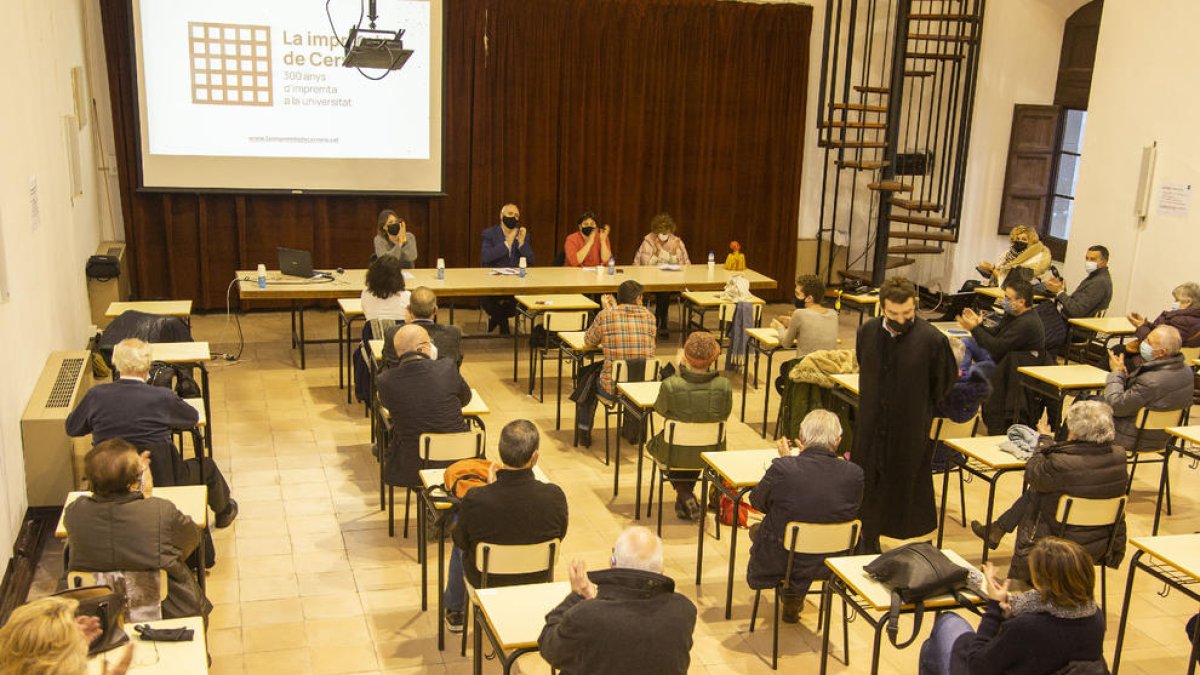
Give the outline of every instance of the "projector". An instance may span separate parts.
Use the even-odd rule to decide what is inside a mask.
[[[401,38],[404,33],[402,29],[395,32],[365,29],[356,26],[351,28],[345,44],[345,57],[343,63],[344,67],[392,70],[399,70],[413,54],[413,50],[404,50]]]

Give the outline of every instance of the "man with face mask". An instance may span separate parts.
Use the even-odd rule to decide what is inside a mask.
[[[521,258],[525,258],[527,267],[534,266],[534,253],[527,229],[520,222],[520,211],[516,205],[511,203],[503,206],[500,212],[500,223],[484,230],[482,234],[481,266],[491,268],[518,267]],[[516,314],[515,301],[511,296],[490,296],[481,298],[481,306],[489,316],[488,333],[499,327],[501,334],[509,334],[508,319]]]
[[[1159,450],[1166,446],[1167,434],[1161,430],[1145,430],[1139,439],[1137,430],[1139,411],[1144,408],[1155,411],[1177,410],[1189,407],[1192,402],[1194,386],[1193,372],[1180,353],[1182,338],[1177,328],[1164,325],[1153,330],[1140,344],[1139,350],[1145,362],[1127,373],[1123,358],[1110,354],[1111,373],[1107,376],[1103,398],[1112,407],[1116,436],[1115,443],[1129,451]]]
[[[1111,276],[1108,269],[1109,250],[1101,245],[1093,245],[1087,249],[1084,268],[1087,275],[1070,294],[1065,291],[1065,280],[1054,274],[1043,281],[1047,291],[1054,296],[1054,303],[1045,303],[1045,309],[1037,309],[1044,326],[1047,349],[1053,351],[1062,346],[1068,337],[1068,319],[1092,317],[1107,309],[1112,298],[1113,288]]]
[[[878,551],[880,534],[902,540],[928,534],[936,528],[936,510],[931,475],[932,448],[927,439],[935,405],[951,390],[957,376],[957,365],[945,335],[917,315],[917,290],[909,280],[899,277],[886,280],[878,292],[883,315],[867,322],[858,329],[856,355],[860,368],[860,400],[851,459],[863,469],[865,486],[862,514],[864,543],[869,551]]]

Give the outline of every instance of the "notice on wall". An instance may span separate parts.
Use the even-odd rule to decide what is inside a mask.
[[[1164,182],[1159,189],[1156,211],[1157,215],[1161,216],[1179,218],[1188,218],[1192,196],[1192,186],[1186,183]]]

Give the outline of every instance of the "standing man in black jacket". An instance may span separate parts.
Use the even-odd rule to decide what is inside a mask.
[[[1044,284],[1047,291],[1054,295],[1054,303],[1047,303],[1046,308],[1038,310],[1045,327],[1046,348],[1052,352],[1065,344],[1069,334],[1067,321],[1072,318],[1092,317],[1107,309],[1113,295],[1113,286],[1109,268],[1109,250],[1103,245],[1093,245],[1087,249],[1085,260],[1086,275],[1072,294],[1065,291],[1065,280],[1055,275],[1045,279]]]
[[[568,521],[567,500],[561,488],[551,483],[544,483],[534,478],[533,467],[537,463],[540,438],[537,428],[528,420],[514,420],[503,428],[499,441],[499,453],[503,465],[493,472],[490,484],[471,489],[461,502],[452,536],[455,545],[451,556],[447,586],[444,596],[447,625],[452,632],[463,631],[465,596],[464,576],[475,587],[480,587],[482,574],[475,556],[477,544],[519,545],[534,544],[565,537]],[[488,587],[544,582],[544,575],[506,575],[488,574]]]
[[[1019,383],[1018,367],[1042,363],[1045,341],[1042,323],[1031,309],[1033,304],[1033,291],[1030,282],[1014,278],[1005,285],[1005,299],[1001,302],[1006,314],[993,329],[983,325],[981,316],[968,307],[957,320],[962,329],[969,331],[978,344],[990,354],[996,365],[991,378],[992,392],[982,407],[982,416],[990,434],[1003,436],[1011,422],[1032,422],[1022,418],[1028,411],[1024,393]]]
[[[570,570],[572,592],[560,605],[549,613],[538,643],[541,656],[564,675],[626,675],[632,673],[652,673],[656,675],[687,675],[697,611],[692,602],[674,590],[674,581],[663,574],[662,541],[645,527],[631,527],[622,532],[614,545],[610,569],[587,574],[582,561],[573,561]]]

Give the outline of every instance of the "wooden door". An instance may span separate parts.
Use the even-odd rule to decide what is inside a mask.
[[[1055,171],[1057,150],[1061,133],[1062,107],[1052,105],[1029,105],[1017,104],[1014,110],[998,230],[999,234],[1008,234],[1015,226],[1024,225],[1032,227],[1044,237],[1048,226]]]

